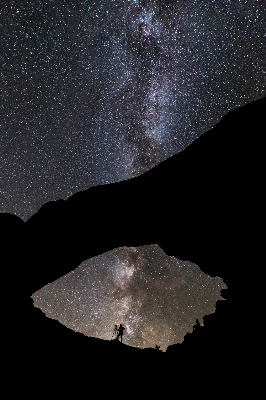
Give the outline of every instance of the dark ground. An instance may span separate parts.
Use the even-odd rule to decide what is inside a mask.
[[[233,387],[237,393],[247,385],[253,385],[258,376],[258,364],[263,361],[262,346],[264,311],[264,285],[263,272],[265,265],[263,246],[265,239],[265,198],[263,194],[265,179],[264,146],[266,105],[264,98],[229,113],[212,129],[179,154],[167,160],[142,176],[123,182],[97,187],[75,194],[67,200],[47,203],[25,223],[19,218],[9,214],[0,214],[1,237],[2,303],[2,364],[6,366],[2,377],[5,385],[10,377],[16,381],[20,392],[37,395],[32,388],[39,379],[44,386],[54,381],[65,387],[69,379],[85,377],[91,388],[94,377],[100,376],[103,383],[110,379],[119,388],[121,383],[135,384],[146,383],[151,387],[174,387],[178,393],[179,385],[189,382],[200,388],[208,382],[217,382],[219,392]],[[228,287],[222,294],[227,300],[218,302],[216,313],[204,318],[205,328],[196,328],[194,333],[187,335],[183,344],[169,347],[166,353],[131,348],[116,342],[106,342],[73,332],[54,320],[49,319],[39,310],[34,307],[30,297],[32,293],[77,267],[84,260],[120,246],[137,246],[156,243],[169,255],[196,263],[206,274],[221,276]]]

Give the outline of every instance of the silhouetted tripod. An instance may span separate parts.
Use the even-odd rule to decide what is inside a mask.
[[[115,325],[114,330],[112,335],[112,339],[117,336],[118,330],[117,325]]]

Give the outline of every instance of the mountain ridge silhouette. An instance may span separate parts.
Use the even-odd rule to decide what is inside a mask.
[[[259,274],[263,264],[262,216],[265,209],[263,191],[263,135],[265,128],[265,97],[230,112],[213,128],[201,136],[186,149],[140,176],[129,180],[91,188],[86,191],[74,194],[68,199],[47,203],[26,222],[11,214],[0,214],[2,277],[4,284],[2,291],[3,318],[8,329],[4,329],[4,343],[8,344],[9,352],[6,361],[29,369],[40,360],[53,360],[57,367],[65,370],[86,357],[89,361],[88,369],[92,374],[96,365],[109,373],[109,366],[102,367],[117,357],[132,363],[140,363],[138,373],[148,365],[152,371],[162,367],[169,374],[169,365],[175,365],[176,370],[190,368],[191,374],[219,379],[225,373],[228,378],[237,368],[243,375],[252,373],[251,368],[260,350],[260,332],[257,325],[263,311],[260,289],[264,286]],[[118,350],[117,345],[79,334],[48,318],[39,310],[34,307],[30,296],[37,290],[74,269],[84,260],[121,246],[139,246],[156,243],[170,256],[196,263],[205,273],[222,278],[228,287],[221,295],[227,300],[217,302],[216,313],[204,317],[204,327],[196,327],[193,333],[186,334],[184,343],[170,346],[165,354],[131,348],[123,345]],[[201,359],[200,367],[193,361]]]

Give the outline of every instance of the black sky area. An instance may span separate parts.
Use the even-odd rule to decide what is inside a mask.
[[[265,95],[265,2],[250,0],[236,1],[222,0],[208,1],[114,0],[88,1],[34,0],[22,1],[15,0],[0,2],[1,67],[0,94],[0,166],[1,170],[0,211],[13,213],[26,220],[48,201],[67,198],[72,194],[96,185],[119,181],[137,176],[184,149],[198,137],[210,129],[229,111]]]

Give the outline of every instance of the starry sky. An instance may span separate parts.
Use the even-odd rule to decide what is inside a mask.
[[[0,211],[13,213],[26,220],[47,201],[68,197],[72,194],[96,185],[128,179],[143,173],[172,155],[182,150],[221,119],[228,111],[265,96],[265,1],[245,0],[185,1],[173,0],[45,0],[11,0],[0,2],[0,97]]]
[[[203,324],[202,316],[215,312],[216,301],[223,299],[219,291],[227,287],[220,277],[212,277],[202,272],[198,266],[188,261],[181,261],[171,256],[166,255],[157,244],[134,247],[121,247],[85,261],[73,271],[40,289],[31,296],[34,302],[34,306],[39,308],[49,317],[57,320],[68,327],[87,336],[100,338],[106,340],[114,339],[113,333],[114,325],[122,323],[125,328],[123,339],[123,343],[131,346],[143,348],[159,345],[164,352],[169,345],[182,342],[185,334],[193,329],[197,318]]]

